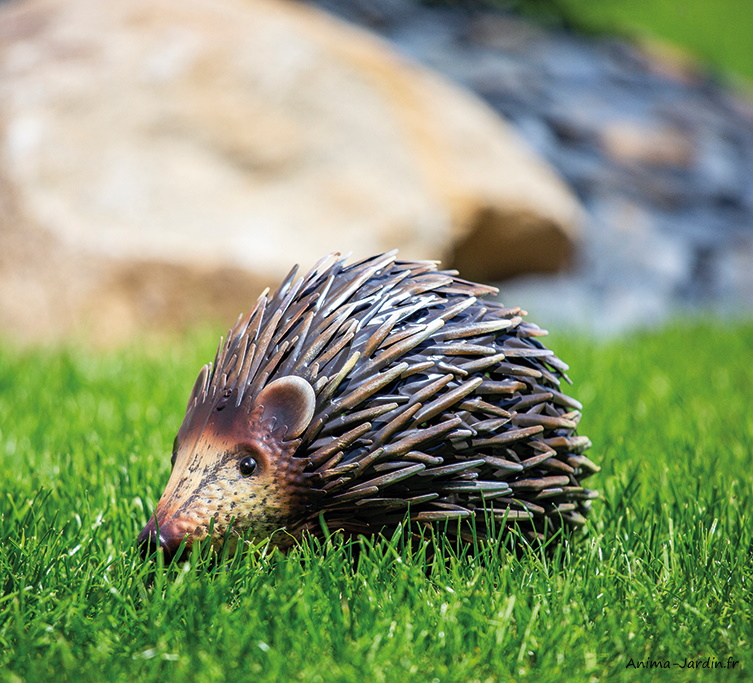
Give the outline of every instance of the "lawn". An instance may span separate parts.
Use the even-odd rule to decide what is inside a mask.
[[[585,403],[581,430],[594,441],[590,456],[604,467],[589,483],[604,492],[591,517],[588,535],[563,544],[551,555],[534,549],[515,557],[493,542],[469,556],[430,538],[409,543],[405,534],[354,545],[334,536],[322,544],[311,542],[284,556],[259,549],[214,565],[195,555],[189,564],[156,568],[142,561],[133,543],[168,478],[171,445],[198,367],[214,353],[214,333],[106,352],[0,349],[0,681],[456,681],[745,680],[753,670],[753,625],[750,618],[753,583],[753,467],[753,325],[685,324],[604,344],[552,335],[549,342],[572,367],[573,394]],[[635,668],[646,661],[673,666],[669,672]],[[739,663],[714,674],[701,666],[727,665]]]
[[[550,3],[564,12],[581,27],[588,27],[612,31],[616,30],[639,36],[669,41],[687,50],[697,58],[723,72],[745,77],[750,85],[753,79],[753,6],[746,0],[637,0],[607,0],[601,3],[590,0],[559,0]],[[530,2],[531,6],[536,6],[536,2]]]

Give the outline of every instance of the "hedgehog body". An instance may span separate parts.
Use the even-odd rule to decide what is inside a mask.
[[[545,332],[523,319],[525,312],[483,298],[497,290],[463,280],[453,271],[440,271],[434,262],[397,261],[393,252],[350,264],[332,254],[301,278],[294,270],[271,297],[266,291],[220,344],[214,364],[202,368],[189,399],[186,415],[175,440],[172,474],[155,512],[138,538],[143,547],[158,545],[172,555],[185,537],[188,544],[211,535],[213,546],[243,534],[287,547],[305,532],[319,533],[323,525],[354,534],[378,533],[394,527],[407,515],[418,524],[474,518],[477,534],[484,534],[490,520],[519,526],[526,534],[545,537],[563,526],[579,527],[595,494],[580,482],[598,468],[582,453],[591,443],[576,433],[581,405],[560,390],[568,367],[538,340]],[[463,524],[446,524],[447,533],[463,533]]]

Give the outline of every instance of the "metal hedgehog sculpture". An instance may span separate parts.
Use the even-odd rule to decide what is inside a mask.
[[[479,298],[497,290],[459,279],[455,271],[440,271],[433,262],[396,260],[394,251],[349,265],[337,255],[327,257],[301,278],[295,268],[271,297],[266,290],[220,345],[215,362],[202,368],[189,399],[185,417],[175,440],[170,479],[154,514],[138,538],[145,553],[159,545],[171,557],[185,538],[188,545],[211,534],[213,547],[240,536],[271,539],[279,547],[289,546],[305,532],[321,533],[322,524],[354,534],[373,534],[392,528],[408,515],[418,524],[475,518],[476,534],[485,535],[491,522],[518,525],[526,534],[547,537],[561,527],[579,527],[596,492],[582,487],[581,481],[599,469],[581,453],[591,445],[587,437],[575,434],[582,406],[559,389],[568,367],[537,339],[547,333],[522,318],[526,312]],[[446,524],[446,533],[465,534],[463,524]]]

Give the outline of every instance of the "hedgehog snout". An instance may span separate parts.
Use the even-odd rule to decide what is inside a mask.
[[[175,556],[185,536],[168,526],[160,527],[158,532],[155,520],[153,516],[137,537],[137,542],[143,558],[146,559],[159,549],[162,549],[165,564],[170,563]],[[185,552],[190,549],[190,542],[185,545]]]

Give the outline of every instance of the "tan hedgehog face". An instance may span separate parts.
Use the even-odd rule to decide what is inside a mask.
[[[189,411],[175,441],[172,473],[155,513],[139,536],[141,547],[159,544],[168,556],[174,554],[184,537],[189,545],[212,534],[212,546],[219,547],[226,535],[232,551],[239,533],[246,533],[253,538],[272,538],[274,543],[283,546],[292,541],[284,529],[304,504],[306,487],[303,471],[305,460],[294,457],[299,437],[313,417],[315,401],[313,389],[306,381],[298,377],[289,376],[278,379],[266,386],[250,403],[244,402],[238,408],[232,395],[226,396],[198,411]]]

